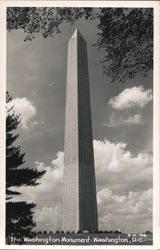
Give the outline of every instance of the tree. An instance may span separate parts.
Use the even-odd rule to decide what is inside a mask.
[[[35,225],[33,221],[33,209],[36,205],[34,203],[18,202],[11,201],[16,195],[20,195],[21,193],[13,190],[13,187],[18,187],[22,185],[33,186],[38,184],[37,180],[42,177],[45,171],[38,171],[37,169],[29,168],[25,168],[21,166],[24,164],[24,158],[25,154],[21,152],[20,146],[15,146],[14,144],[19,135],[14,133],[14,130],[16,130],[20,122],[20,116],[15,114],[13,105],[11,108],[7,107],[6,122],[6,201],[7,199],[6,206],[6,238],[12,236],[17,239],[21,239],[25,236],[29,237],[33,234],[32,230]],[[12,98],[7,91],[6,98],[6,102],[9,103],[12,99]]]
[[[103,67],[103,74],[109,75],[113,81],[118,80],[123,82],[139,73],[145,75],[153,68],[153,8],[49,8],[41,7],[43,8],[27,7],[9,7],[7,10],[7,27],[8,31],[16,29],[23,29],[26,34],[25,41],[30,40],[30,41],[34,38],[36,33],[41,33],[44,38],[51,37],[55,34],[60,32],[60,25],[65,22],[72,24],[82,17],[86,19],[97,19],[99,22],[97,26],[98,30],[97,39],[94,43],[99,49],[105,50],[104,57],[101,62]]]
[[[72,24],[77,20],[82,17],[84,16],[86,20],[89,18],[91,19],[94,18],[93,12],[93,8],[62,8],[58,7],[56,8],[38,7],[40,8],[32,7],[9,7],[7,10],[7,30],[10,31],[16,29],[23,29],[26,34],[25,41],[34,39],[37,33],[41,33],[44,38],[51,37],[55,34],[60,33],[61,33],[60,26],[63,22],[66,22]]]
[[[103,8],[99,16],[100,22],[98,26],[100,33],[98,33],[98,39],[96,44],[98,48],[102,48],[106,51],[102,62],[104,71],[103,73],[111,76],[113,81],[118,79],[118,80],[123,82],[139,73],[145,76],[147,72],[153,68],[153,9],[149,8],[136,8],[132,9],[120,8]]]

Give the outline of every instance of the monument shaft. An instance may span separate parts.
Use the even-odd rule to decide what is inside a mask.
[[[66,99],[65,131],[64,160],[63,194],[63,217],[62,228],[64,231],[93,230],[97,230],[98,228],[97,210],[96,191],[95,176],[94,161],[93,146],[92,129],[91,114],[90,101],[89,84],[88,69],[87,46],[85,41],[78,30],[76,30],[70,40],[68,44],[67,78]]]

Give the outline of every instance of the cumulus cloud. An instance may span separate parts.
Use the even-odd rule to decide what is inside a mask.
[[[35,116],[37,112],[35,106],[25,97],[21,98],[16,98],[12,100],[12,101],[8,103],[9,108],[10,107],[14,106],[14,111],[15,109],[16,114],[20,114],[21,116],[21,124],[24,129],[30,128],[29,127],[29,125],[31,121],[31,119]]]
[[[63,171],[63,165],[64,153],[60,151],[57,154],[56,159],[53,160],[49,166],[48,166],[43,162],[36,161],[35,163],[36,167],[39,171],[44,170],[46,170],[46,172],[39,181],[40,185],[30,187],[30,186],[25,187],[25,186],[20,187],[19,189],[23,194],[23,199],[31,200],[35,202],[43,196],[42,202],[43,201],[45,205],[49,205],[51,200],[56,202],[59,201],[60,196],[61,192],[62,181]],[[28,198],[30,197],[31,199]]]
[[[140,232],[144,232],[147,230],[152,230],[152,225],[151,221],[152,215],[152,189],[150,188],[144,191],[140,192],[136,192],[130,191],[125,195],[117,195],[112,192],[109,188],[104,188],[98,192],[97,197],[98,206],[99,220],[99,227],[103,230],[114,230],[119,229],[122,231],[135,233]]]
[[[107,139],[103,141],[94,140],[94,150],[97,190],[98,212],[100,229],[107,230],[118,229],[118,228],[132,231],[133,232],[151,230],[152,198],[152,155],[148,153],[141,153],[134,155],[126,149],[127,145],[121,142],[111,142]],[[49,166],[42,162],[36,161],[36,165],[39,170],[46,169],[47,171],[45,175],[40,180],[41,184],[35,187],[21,187],[16,189],[23,193],[22,194],[21,199],[36,203],[35,218],[37,225],[37,230],[50,230],[54,231],[61,228],[62,218],[62,188],[63,184],[62,179],[63,175],[64,153],[59,151]]]
[[[141,153],[134,155],[129,151],[125,148],[127,147],[126,143],[119,142],[117,143],[111,142],[108,140],[101,141],[99,140],[94,140],[94,152],[96,173],[97,185],[97,189],[98,191],[102,189],[107,185],[113,192],[120,194],[126,194],[130,191],[140,191],[148,189],[152,186],[152,155],[149,153]]]
[[[129,116],[125,121],[126,123],[139,124],[142,122],[142,116],[140,114],[136,114],[132,116]]]
[[[40,209],[36,209],[34,216],[36,223],[41,224],[41,223],[45,224],[45,229],[53,230],[54,228],[54,231],[58,229],[60,227],[61,221],[61,205],[60,203],[56,203],[56,205],[51,207],[48,207],[44,206]],[[41,226],[39,226],[39,229],[41,229]]]
[[[55,84],[53,83],[48,83],[48,86],[51,87]]]
[[[14,190],[19,190],[22,194],[22,195],[13,200],[24,200],[29,202],[33,202],[37,204],[34,217],[35,218],[37,230],[50,230],[54,231],[58,229],[61,225],[61,220],[62,192],[62,184],[64,153],[59,151],[56,156],[53,160],[50,165],[47,165],[43,162],[36,161],[35,163],[36,167],[39,171],[46,170],[46,172],[39,181],[41,185],[33,186],[22,186],[18,188],[14,188]]]
[[[135,107],[144,108],[145,105],[152,100],[153,96],[152,95],[152,91],[151,89],[145,90],[143,86],[137,86],[139,87],[133,86],[135,87],[124,89],[119,95],[114,97],[109,100],[109,104],[115,109],[120,110],[128,108]]]
[[[108,123],[104,123],[103,125],[109,127],[116,127],[122,125],[129,125],[138,124],[142,124],[142,115],[140,114],[135,114],[132,116],[130,116],[126,118],[124,118],[120,115],[116,114],[113,112],[112,113],[109,117],[109,121]]]

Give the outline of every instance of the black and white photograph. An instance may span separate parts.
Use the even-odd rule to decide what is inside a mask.
[[[66,4],[45,5],[45,0],[42,5],[37,6],[35,0],[35,5],[11,5],[6,7],[6,86],[5,90],[6,134],[5,195],[5,245],[12,247],[30,245],[39,245],[51,247],[62,246],[78,247],[91,246],[145,246],[153,250],[154,227],[153,212],[153,202],[154,172],[156,168],[153,163],[154,151],[153,143],[154,125],[154,89],[156,84],[154,66],[154,33],[155,1],[148,1],[148,7],[137,1],[136,7],[112,5],[107,3],[95,5],[91,3],[77,5],[72,2]]]

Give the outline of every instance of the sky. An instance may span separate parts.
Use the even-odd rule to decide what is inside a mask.
[[[102,66],[100,62],[104,54],[104,50],[99,50],[93,45],[97,38],[97,20],[91,21],[85,21],[81,19],[72,26],[65,24],[61,25],[62,33],[46,39],[42,38],[39,33],[33,41],[24,42],[24,34],[22,30],[12,31],[7,34],[7,89],[14,98],[9,105],[14,105],[15,111],[21,115],[21,123],[18,129],[20,135],[17,142],[25,153],[26,166],[46,170],[46,174],[40,179],[40,185],[33,187],[21,187],[17,189],[23,193],[19,199],[37,203],[35,211],[36,230],[54,231],[61,228],[62,218],[62,196],[64,145],[64,131],[67,55],[67,44],[75,29],[79,29],[87,43],[92,117],[94,154],[95,162],[97,195],[99,230],[118,230],[130,232],[140,232],[152,229],[152,104],[152,72],[149,72],[147,77],[137,76],[123,84],[118,82],[112,83],[110,78],[102,73]]]

